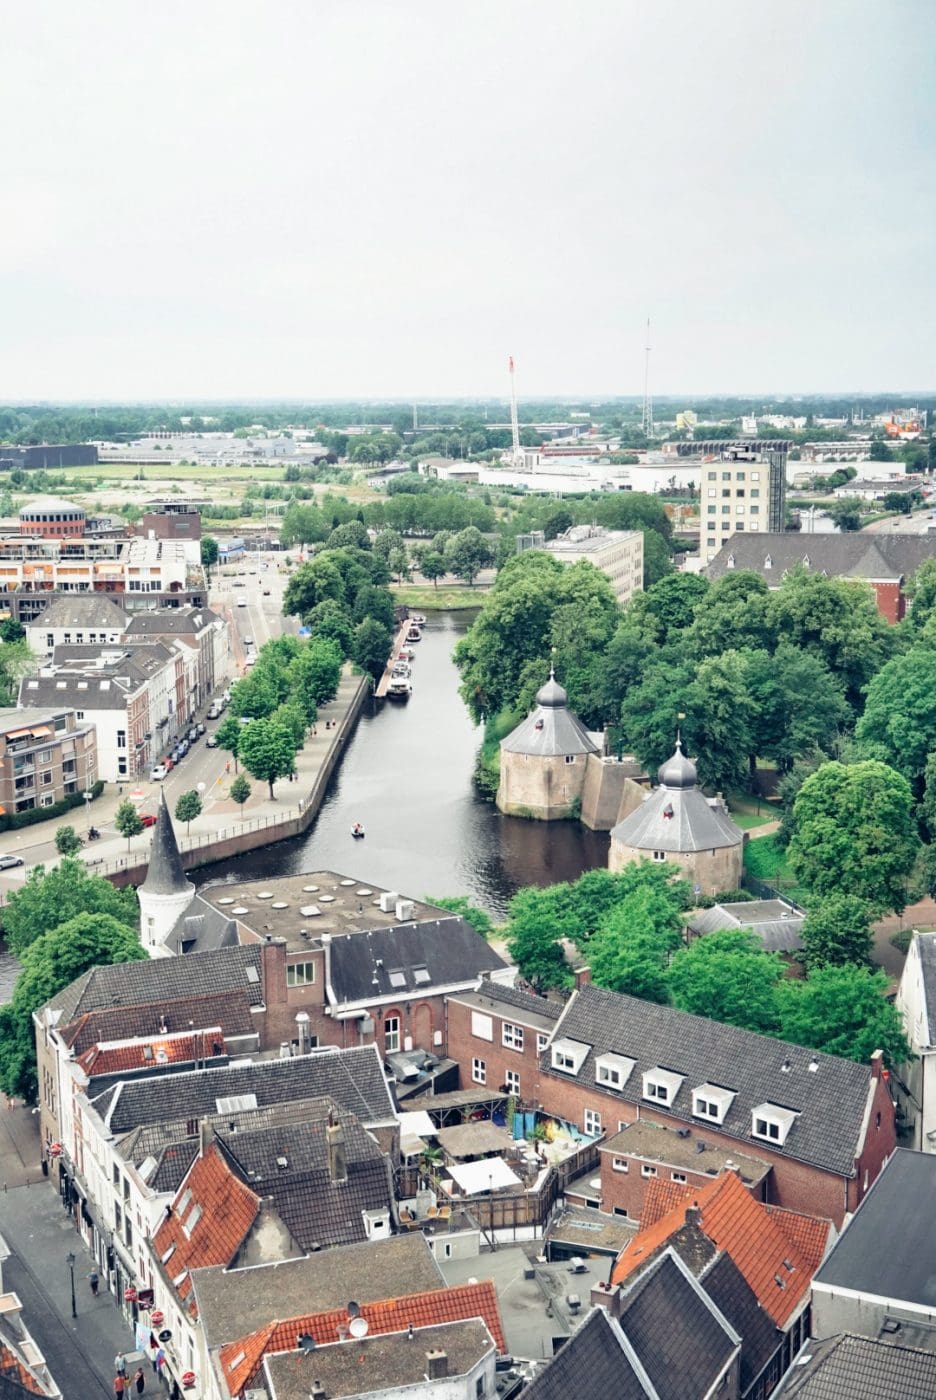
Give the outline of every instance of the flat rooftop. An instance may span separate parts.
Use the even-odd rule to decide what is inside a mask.
[[[565,553],[597,553],[611,546],[636,537],[641,532],[635,531],[619,531],[588,527],[574,527],[570,531],[547,542],[545,548],[549,553],[560,556]]]
[[[932,1262],[936,1253],[936,1155],[897,1148],[816,1275],[814,1284],[831,1289],[846,1288],[852,1293],[872,1294],[878,1299],[936,1309],[936,1271]]]
[[[505,1019],[547,1034],[552,1034],[563,1007],[561,1003],[555,1002],[545,1007],[546,1013],[518,1006],[498,996],[498,984],[488,983],[490,990],[471,992],[454,993],[450,999],[484,1012],[494,1012]],[[533,1002],[532,996],[528,1001]]]
[[[678,1131],[641,1119],[598,1144],[600,1151],[683,1168],[713,1176],[730,1167],[737,1167],[744,1185],[752,1186],[759,1183],[771,1172],[771,1165],[756,1158],[705,1143],[704,1150],[699,1150],[704,1140],[689,1129]]]
[[[494,1343],[484,1322],[479,1319],[417,1329],[411,1341],[407,1332],[376,1335],[317,1347],[309,1354],[296,1351],[268,1355],[264,1365],[276,1400],[308,1400],[317,1380],[330,1400],[378,1392],[382,1395],[406,1387],[425,1383],[428,1369],[427,1353],[433,1350],[443,1351],[447,1359],[447,1377],[454,1378],[468,1374],[494,1349]],[[445,1381],[439,1381],[440,1391],[445,1389]]]
[[[385,914],[380,908],[380,895],[388,892],[378,886],[333,871],[321,871],[247,883],[229,882],[201,887],[199,896],[227,919],[234,919],[263,940],[267,935],[284,938],[290,952],[319,946],[321,934],[337,935],[399,926],[401,920],[397,918],[395,907]],[[406,922],[419,922],[451,917],[448,912],[401,894],[413,905],[413,913]]]

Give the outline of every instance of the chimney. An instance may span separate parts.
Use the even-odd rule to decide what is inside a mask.
[[[319,1380],[314,1380],[310,1394],[310,1400],[327,1400],[327,1393]]]
[[[883,1067],[883,1051],[880,1049],[876,1049],[870,1058],[871,1070],[871,1075],[873,1079],[881,1079]],[[887,1079],[887,1075],[882,1076]]]
[[[267,1007],[284,1004],[286,1000],[286,939],[278,937],[269,937],[264,940],[261,947],[261,980],[264,1001]]]
[[[685,1213],[685,1224],[690,1226],[701,1227],[702,1217],[701,1211],[695,1203],[687,1207]]]
[[[590,1298],[592,1306],[605,1308],[611,1318],[619,1320],[621,1312],[622,1289],[618,1286],[600,1280],[592,1286]]]
[[[335,1184],[344,1184],[348,1180],[345,1149],[345,1140],[342,1125],[333,1120],[331,1113],[326,1130],[326,1137],[328,1168],[331,1181]]]
[[[444,1350],[434,1349],[426,1352],[427,1374],[428,1379],[433,1380],[446,1378],[448,1374],[448,1359],[447,1354]]]
[[[573,974],[576,990],[580,989],[591,982],[592,978],[592,974],[590,966],[584,966],[574,970]]]
[[[207,1119],[199,1119],[199,1155],[204,1157],[214,1140],[215,1134],[214,1128]]]

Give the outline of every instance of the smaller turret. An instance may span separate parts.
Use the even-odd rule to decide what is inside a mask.
[[[165,954],[164,942],[195,896],[195,887],[186,878],[163,788],[161,794],[159,811],[154,831],[147,874],[137,893],[141,912],[141,941],[151,957]]]

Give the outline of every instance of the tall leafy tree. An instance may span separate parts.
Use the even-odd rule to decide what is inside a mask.
[[[3,930],[5,939],[12,952],[21,960],[26,949],[50,929],[82,913],[105,914],[116,919],[133,932],[138,927],[139,913],[135,892],[131,889],[117,890],[106,878],[90,873],[82,862],[66,856],[56,867],[48,870],[40,864],[32,867],[23,886],[9,894],[3,910]]]
[[[678,902],[664,890],[646,886],[632,890],[607,914],[598,929],[588,942],[588,957],[593,981],[599,986],[658,1002],[666,1002],[668,998],[666,972],[668,959],[681,943],[681,922]]]
[[[784,963],[778,954],[765,952],[758,939],[749,929],[726,929],[698,938],[674,957],[666,977],[673,1004],[682,1010],[762,1033],[772,1033],[778,1026],[777,989],[785,974]]]
[[[699,599],[695,606],[690,631],[689,644],[695,654],[701,656],[714,655],[726,650],[772,650],[775,643],[774,629],[768,621],[769,588],[763,578],[753,571],[739,570],[727,573],[713,584]]]
[[[230,786],[229,795],[239,806],[242,814],[244,805],[250,796],[252,789],[250,784],[245,777],[241,774],[234,779]]]
[[[553,902],[549,897],[549,892],[527,887],[519,892],[510,900],[508,924],[505,931],[508,951],[524,978],[540,991],[571,986],[573,980],[563,949],[560,931],[553,920]]]
[[[319,707],[332,701],[337,694],[341,676],[342,654],[335,641],[320,637],[313,637],[309,644],[303,648],[290,663],[289,674],[291,693],[303,708],[308,724],[315,720]]]
[[[342,604],[332,599],[327,599],[313,607],[305,616],[305,622],[313,637],[334,642],[339,648],[343,658],[349,657],[351,652],[354,624],[349,610]]]
[[[381,678],[389,657],[393,639],[391,630],[374,618],[364,618],[354,630],[352,645],[352,659],[363,672],[370,674],[375,682]]]
[[[285,616],[298,615],[304,617],[317,605],[329,599],[341,604],[346,603],[346,591],[342,573],[333,559],[326,553],[300,565],[292,574],[284,594],[283,611]]]
[[[818,901],[810,908],[803,925],[802,936],[805,960],[808,968],[849,964],[866,966],[870,963],[873,944],[871,925],[871,911],[861,899],[851,893],[839,893]]]
[[[257,719],[243,726],[239,747],[239,756],[246,769],[257,779],[268,783],[270,798],[274,798],[274,783],[293,771],[296,749],[293,733],[287,725],[272,719]]]
[[[834,677],[819,657],[783,642],[773,655],[764,650],[747,652],[747,686],[754,709],[752,728],[752,761],[759,756],[774,761],[781,773],[789,772],[797,758],[817,748],[828,749],[849,722],[850,716],[841,681]]]
[[[863,690],[892,653],[897,644],[897,637],[877,611],[873,591],[867,586],[851,580],[832,578],[799,566],[784,578],[779,589],[770,594],[766,615],[778,638],[818,656],[842,683],[850,703],[858,707]]]
[[[860,751],[895,768],[907,778],[917,797],[922,796],[927,758],[936,748],[936,650],[928,646],[918,646],[886,663],[868,685],[865,708],[856,728],[856,738]]]
[[[179,795],[175,807],[174,814],[177,821],[186,823],[187,835],[190,830],[190,823],[201,815],[203,808],[202,799],[198,791],[193,789]]]
[[[885,764],[870,760],[847,765],[837,762],[826,763],[804,782],[794,803],[794,832],[789,845],[789,859],[794,872],[815,895],[822,897],[843,893],[855,894],[874,911],[902,910],[907,900],[908,884],[919,850],[911,790],[906,778]]]
[[[449,570],[471,586],[481,570],[492,562],[492,552],[485,538],[475,526],[469,526],[455,534],[447,546],[446,554]]]
[[[632,601],[629,612],[648,641],[660,647],[678,640],[693,622],[696,609],[708,592],[709,584],[698,574],[676,573],[665,577],[642,593],[637,594]]]
[[[745,656],[738,652],[726,651],[718,655],[705,658],[697,667],[689,702],[692,717],[687,736],[696,760],[700,782],[725,790],[744,786],[748,777],[750,755],[754,746],[756,708],[749,689],[748,668]]]
[[[114,817],[114,824],[119,834],[127,839],[129,851],[131,839],[140,834],[144,829],[142,820],[134,804],[128,798],[119,804]]]
[[[887,999],[888,978],[885,972],[848,964],[816,968],[806,981],[788,980],[782,988],[780,1002],[782,1038],[807,1047],[867,1064],[875,1050],[881,1049],[889,1066],[907,1062],[911,1057],[900,1013]]]
[[[217,728],[214,736],[218,747],[231,753],[234,760],[236,773],[239,753],[240,740],[244,727],[233,713],[229,713]]]

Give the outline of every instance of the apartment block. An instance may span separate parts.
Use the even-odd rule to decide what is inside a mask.
[[[716,458],[710,456],[702,464],[700,490],[700,553],[703,565],[708,565],[731,535],[741,532],[758,533],[783,531],[786,500],[786,444],[767,445],[753,442],[728,445]]]
[[[49,807],[67,796],[87,791],[98,779],[96,731],[93,724],[80,721],[72,708],[0,709],[0,808],[7,813],[22,812],[38,807]]]

